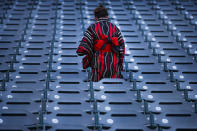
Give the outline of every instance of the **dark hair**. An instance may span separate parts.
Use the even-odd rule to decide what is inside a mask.
[[[102,5],[98,6],[94,11],[94,14],[96,18],[99,18],[108,16],[108,13],[106,8]]]

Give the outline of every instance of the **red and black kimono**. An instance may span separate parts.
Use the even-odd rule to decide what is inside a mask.
[[[125,47],[123,38],[119,29],[115,25],[108,21],[108,19],[104,18],[100,18],[98,21],[93,24],[90,25],[86,31],[79,46],[77,50],[77,54],[81,56],[82,55],[86,55],[83,59],[83,68],[91,67],[92,71],[91,78],[92,81],[96,82],[102,79],[103,78],[122,78],[121,72],[123,69],[123,60],[125,51]],[[118,52],[115,53],[112,49],[112,45],[107,42],[108,38],[110,38],[116,46],[118,46],[123,50],[121,50],[117,53]]]

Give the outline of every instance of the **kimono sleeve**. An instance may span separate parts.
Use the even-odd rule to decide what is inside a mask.
[[[118,38],[119,46],[121,46],[121,50],[122,49],[120,53],[120,60],[122,65],[125,53],[125,45],[123,37],[118,27],[116,25],[115,30],[115,37],[117,37]]]
[[[93,53],[93,49],[94,51],[93,46],[93,37],[94,39],[92,29],[91,25],[90,25],[85,32],[83,37],[81,41],[80,42],[79,48],[78,46],[76,53],[80,56],[86,55],[90,55],[88,56],[91,57]]]

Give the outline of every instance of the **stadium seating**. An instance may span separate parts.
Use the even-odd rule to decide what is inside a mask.
[[[0,0],[0,131],[78,131],[197,131],[197,16],[197,2],[194,0]],[[76,50],[83,35],[88,26],[95,21],[93,11],[99,4],[103,4],[108,10],[110,21],[116,24],[121,31],[125,41],[126,50],[125,51],[123,79],[103,79],[98,82],[89,81],[91,69],[83,70],[81,62],[82,57],[76,55]]]

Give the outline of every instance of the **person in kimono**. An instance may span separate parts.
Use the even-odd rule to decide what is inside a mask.
[[[123,38],[120,31],[115,24],[114,24],[109,21],[107,9],[102,5],[100,5],[94,10],[94,14],[96,22],[90,25],[85,32],[84,35],[76,52],[80,56],[85,55],[85,56],[82,61],[83,65],[83,69],[90,67],[92,71],[91,74],[91,79],[93,82],[97,82],[103,78],[122,78],[121,71],[123,71],[123,60],[125,51],[125,47]]]

